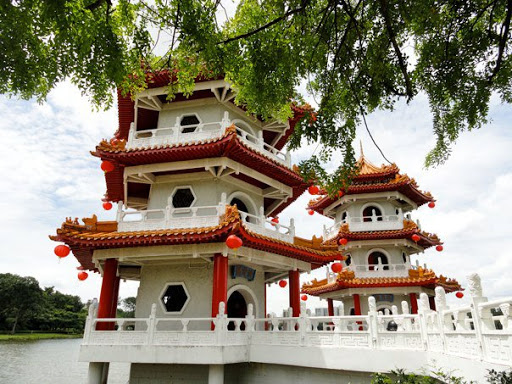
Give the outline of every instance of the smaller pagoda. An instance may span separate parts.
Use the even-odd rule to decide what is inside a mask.
[[[408,302],[411,313],[417,313],[418,308],[417,299],[420,293],[425,293],[429,296],[431,308],[435,310],[434,295],[434,287],[441,286],[448,292],[460,290],[460,286],[456,280],[440,276],[426,266],[411,263],[411,256],[434,246],[438,252],[443,251],[443,245],[437,235],[423,231],[418,221],[413,221],[410,213],[426,203],[430,208],[435,208],[435,201],[431,193],[421,191],[414,179],[405,174],[401,174],[396,164],[376,166],[366,159],[361,148],[361,155],[357,163],[358,170],[349,187],[342,191],[335,197],[327,195],[325,191],[320,191],[319,196],[308,204],[309,209],[334,220],[334,226],[324,229],[323,245],[337,245],[346,257],[341,272],[334,268],[334,273],[327,267],[326,278],[320,281],[314,280],[302,286],[302,292],[328,300],[329,316],[334,314],[334,300],[342,302],[345,315],[360,315],[368,311],[361,296],[375,296],[379,312],[395,312],[403,301]]]

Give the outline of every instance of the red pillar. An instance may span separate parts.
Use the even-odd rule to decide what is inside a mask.
[[[418,312],[418,306],[416,293],[410,293],[409,296],[410,297],[411,311],[412,314],[417,314]]]
[[[118,261],[115,259],[106,259],[103,269],[103,273],[102,284],[100,294],[100,299],[98,309],[98,318],[106,318],[115,317],[115,312],[113,317],[112,314],[112,309],[114,302],[117,307],[117,296],[115,296],[116,284],[118,290],[119,284],[119,279],[117,276],[117,271]],[[97,328],[99,330],[106,330],[113,329],[114,324],[110,323],[98,323]]]
[[[435,311],[436,310],[435,297],[433,296],[429,296],[429,301],[430,309]]]
[[[289,273],[289,303],[293,313],[293,317],[298,317],[300,314],[300,274],[298,270],[292,271],[292,269]]]
[[[327,299],[328,305],[328,316],[334,316],[334,312],[333,299],[329,298]]]
[[[221,254],[214,254],[213,279],[212,306],[212,317],[217,317],[218,311],[219,303],[224,302],[227,306],[227,293],[228,271],[228,257],[226,257]]]
[[[359,316],[361,315],[361,310],[360,295],[358,294],[353,294],[354,308],[354,315]]]

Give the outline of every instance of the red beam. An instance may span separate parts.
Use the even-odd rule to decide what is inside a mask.
[[[289,271],[289,304],[292,309],[293,313],[293,317],[298,317],[300,314],[300,274],[298,270],[293,271]]]

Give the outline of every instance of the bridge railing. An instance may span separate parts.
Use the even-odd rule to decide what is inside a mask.
[[[219,315],[214,318],[156,318],[156,307],[154,303],[149,318],[121,319],[97,319],[95,312],[96,304],[91,305],[86,325],[83,345],[106,346],[124,345],[157,346],[247,346],[297,346],[353,348],[395,350],[429,351],[500,364],[512,365],[512,325],[510,309],[512,298],[490,301],[481,295],[478,284],[474,284],[471,289],[470,304],[452,309],[446,305],[445,290],[437,286],[435,300],[437,310],[431,309],[428,297],[425,293],[420,294],[418,314],[410,314],[408,302],[402,302],[400,311],[395,305],[383,314],[377,311],[376,299],[371,295],[368,300],[369,313],[359,316],[312,316],[303,303],[299,317],[289,316],[290,310],[280,317],[273,314],[257,319],[253,316],[252,304],[248,305],[248,315],[244,318],[228,318],[225,314],[225,303],[219,303]],[[98,330],[101,323],[113,324],[108,330]]]

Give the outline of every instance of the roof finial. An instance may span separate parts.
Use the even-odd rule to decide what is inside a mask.
[[[364,156],[362,141],[361,139],[360,141],[360,157],[363,158]]]

